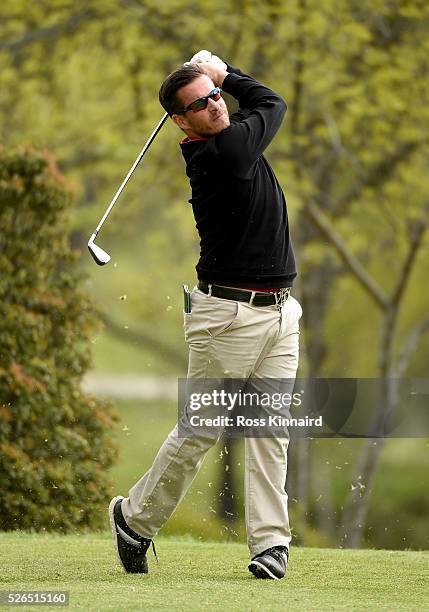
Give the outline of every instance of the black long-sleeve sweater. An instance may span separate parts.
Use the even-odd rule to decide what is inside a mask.
[[[182,152],[186,162],[186,171],[190,181],[192,192],[191,202],[200,239],[200,258],[196,267],[198,279],[223,285],[258,288],[274,288],[291,286],[296,274],[295,262],[290,238],[286,202],[281,188],[272,169],[262,154],[280,128],[287,106],[283,99],[276,93],[235,68],[228,66],[228,73],[221,88],[239,101],[239,111],[230,116],[231,125],[219,133],[205,140],[192,140],[181,143]]]

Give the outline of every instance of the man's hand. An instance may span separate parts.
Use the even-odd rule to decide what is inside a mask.
[[[226,70],[214,64],[210,63],[203,62],[203,63],[197,62],[200,68],[213,82],[216,87],[221,87],[225,78],[229,74]]]
[[[192,57],[189,63],[211,63],[216,65],[225,70],[227,69],[226,63],[221,60],[218,56],[214,55],[208,50],[201,50]]]
[[[214,55],[209,51],[205,50],[201,50],[192,57],[189,64],[198,63],[201,69],[213,82],[217,86],[221,86],[225,77],[226,77],[228,73],[226,69],[227,65],[219,57]]]
[[[201,50],[192,56],[192,57],[188,63],[191,64],[199,62],[209,62],[213,56],[211,52],[207,50]]]

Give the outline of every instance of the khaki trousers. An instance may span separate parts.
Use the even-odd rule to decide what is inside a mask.
[[[299,346],[299,320],[302,314],[301,305],[291,295],[280,310],[275,306],[257,307],[245,303],[208,296],[195,287],[191,296],[193,312],[184,315],[185,338],[189,346],[189,360],[188,377],[197,378],[295,378],[298,364]],[[153,538],[172,514],[188,489],[199,469],[206,453],[216,441],[213,437],[178,438],[177,425],[162,445],[151,467],[129,492],[129,496],[122,501],[122,510],[126,521],[133,530],[147,538]],[[248,546],[252,557],[275,545],[289,546],[290,538],[286,488],[288,438],[245,438],[245,509]]]

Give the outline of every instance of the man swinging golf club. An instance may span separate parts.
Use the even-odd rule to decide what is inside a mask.
[[[204,50],[167,77],[160,89],[160,102],[173,121],[187,135],[180,143],[192,191],[191,202],[201,242],[201,253],[197,267],[198,285],[193,289],[185,317],[185,337],[189,346],[188,378],[295,379],[298,362],[299,319],[302,313],[300,305],[289,293],[296,274],[284,195],[273,171],[263,154],[281,126],[287,106],[278,94]],[[148,573],[146,553],[154,537],[172,514],[188,489],[214,439],[206,436],[179,437],[177,425],[162,445],[151,467],[131,489],[127,497],[115,497],[110,503],[109,516],[119,558],[126,572]],[[245,441],[245,504],[247,537],[251,560],[249,570],[258,578],[280,579],[285,575],[291,537],[285,488],[288,438],[248,437]],[[230,116],[222,96],[222,90],[232,95],[239,102],[239,110]]]

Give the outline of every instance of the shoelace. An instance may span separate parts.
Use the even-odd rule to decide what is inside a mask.
[[[141,550],[145,553],[150,547],[151,545],[156,560],[158,563],[158,559],[156,551],[154,542],[153,540],[145,539],[144,541],[140,541],[140,546]]]
[[[264,552],[266,553],[264,554],[269,554],[274,557],[277,561],[281,562],[282,560],[284,563],[286,556],[286,563],[288,559],[288,551],[286,547],[273,547]]]
[[[158,558],[156,552],[155,546],[153,540],[151,541],[152,545],[152,549],[157,562],[158,564]]]

